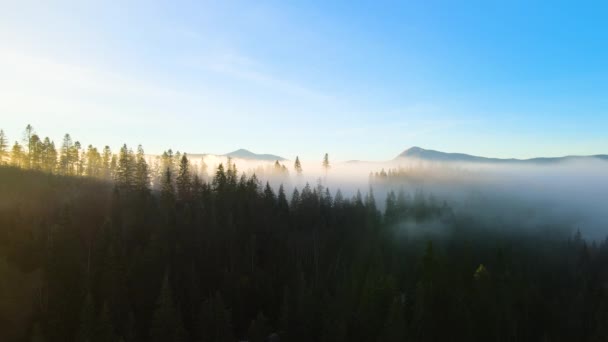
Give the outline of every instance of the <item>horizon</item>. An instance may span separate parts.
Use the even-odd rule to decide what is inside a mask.
[[[436,152],[445,155],[451,155],[456,154],[470,157],[494,160],[513,161],[529,161],[537,159],[562,159],[574,157],[590,158],[597,157],[608,157],[608,153],[584,154],[566,154],[550,156],[540,155],[523,158],[511,157],[507,156],[501,157],[473,154],[466,151],[449,151],[439,150],[414,145],[404,148],[397,154],[391,157],[384,159],[364,159],[360,158],[344,159],[338,159],[330,158],[335,162],[341,163],[358,162],[367,162],[378,163],[392,161],[404,156],[402,155],[413,150],[417,152]],[[274,162],[274,159],[258,159],[262,157],[278,157],[280,162],[287,162],[294,161],[296,157],[300,157],[301,161],[312,162],[315,158],[310,159],[301,157],[302,155],[297,153],[292,156],[280,155],[271,151],[255,151],[249,148],[241,147],[228,152],[221,152],[199,151],[194,152],[168,147],[156,153],[152,153],[146,150],[146,146],[141,144],[132,144],[123,143],[115,146],[104,144],[97,146],[93,145],[93,147],[100,149],[108,145],[115,154],[123,145],[127,145],[130,149],[135,150],[138,145],[143,146],[146,156],[160,156],[166,151],[171,150],[174,152],[184,153],[191,156],[206,156],[229,157],[230,154],[237,154],[240,152],[248,153],[253,155],[257,158],[247,158],[234,157],[232,158],[245,160],[249,159],[263,161]],[[25,136],[25,128],[20,135],[9,135],[6,130],[0,127],[8,143],[8,148],[12,147],[14,143],[23,144],[23,138],[12,139],[15,136]],[[85,141],[81,141],[70,134],[72,141],[81,143],[83,149],[90,144]],[[49,136],[43,133],[39,133],[32,125],[34,135],[35,134],[42,139]],[[54,139],[49,137],[51,141],[55,143],[55,146],[60,146],[62,139]]]

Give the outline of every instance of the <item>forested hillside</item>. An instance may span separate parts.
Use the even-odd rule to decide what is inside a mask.
[[[378,211],[372,189],[349,199],[322,186],[306,186],[291,193],[262,184],[255,175],[240,175],[233,165],[221,165],[206,178],[194,171],[186,155],[176,158],[165,152],[159,176],[150,171],[141,148],[135,154],[125,146],[118,155],[91,153],[94,158],[68,157],[75,147],[66,143],[58,156],[35,157],[34,147],[14,153],[13,166],[0,166],[0,341],[267,341],[491,341],[605,341],[608,337],[608,243],[589,243],[566,227],[542,226],[526,232],[498,222],[493,226],[479,223],[474,216],[462,216],[448,208],[400,190],[388,193],[385,212]]]

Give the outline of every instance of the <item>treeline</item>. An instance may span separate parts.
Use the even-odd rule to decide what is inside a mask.
[[[142,146],[138,145],[135,151],[124,144],[117,153],[113,153],[109,145],[105,145],[101,150],[89,144],[86,148],[78,141],[74,141],[70,134],[65,134],[61,144],[58,148],[53,140],[47,137],[43,139],[37,134],[31,125],[27,125],[23,133],[23,142],[15,141],[11,148],[9,144],[9,140],[4,131],[0,129],[0,165],[8,165],[20,168],[41,171],[54,174],[70,176],[85,176],[103,180],[123,182],[130,181],[149,182],[154,189],[158,189],[163,174],[168,167],[175,173],[184,153],[174,152],[171,148],[157,156],[146,155]],[[289,170],[286,165],[277,161],[271,165],[257,165],[250,173],[280,182],[288,182]],[[209,167],[201,156],[200,160],[194,161],[190,160],[190,173],[204,179],[208,178]],[[293,166],[294,172],[298,175],[302,175],[302,167],[297,156]],[[227,166],[237,168],[230,157],[225,161]],[[329,168],[329,159],[323,159],[324,167]],[[124,179],[128,176],[133,179]]]
[[[16,141],[9,149],[9,141],[3,130],[0,130],[0,165],[8,165],[20,168],[67,176],[85,176],[124,184],[129,183],[134,186],[158,186],[163,173],[168,168],[175,172],[183,154],[178,151],[174,153],[170,148],[161,155],[153,157],[145,155],[143,147],[139,145],[135,151],[124,144],[117,153],[113,153],[110,147],[106,145],[101,150],[89,144],[86,148],[78,141],[74,141],[69,134],[65,134],[60,146],[56,147],[56,143],[47,137],[43,139],[36,133],[31,125],[27,125],[24,131],[22,142]],[[191,172],[202,178],[207,178],[208,167],[201,158],[200,162],[191,165]]]

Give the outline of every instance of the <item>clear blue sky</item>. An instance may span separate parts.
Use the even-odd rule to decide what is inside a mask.
[[[243,147],[257,152],[320,159],[326,151],[336,160],[385,160],[414,145],[440,150],[498,157],[524,157],[608,153],[608,7],[599,2],[519,1],[397,1],[393,2],[327,1],[0,1],[0,125],[13,141],[20,137],[24,126],[30,122],[38,132],[58,141],[66,131],[85,144],[143,144],[149,154],[171,147],[186,152],[224,153]]]

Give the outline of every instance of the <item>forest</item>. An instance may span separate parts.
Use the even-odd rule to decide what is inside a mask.
[[[0,341],[158,342],[307,341],[608,341],[608,240],[586,240],[574,226],[539,223],[536,230],[517,229],[518,219],[490,224],[469,213],[460,213],[431,195],[399,186],[389,190],[385,199],[375,198],[372,179],[389,177],[382,170],[351,197],[330,189],[321,181],[287,191],[285,186],[273,186],[259,175],[240,172],[231,160],[212,168],[181,153],[168,150],[152,160],[139,145],[134,151],[124,144],[117,153],[89,145],[86,149],[67,134],[58,148],[49,138],[41,139],[28,124],[22,142],[9,146],[8,138],[0,132]],[[292,168],[277,162],[272,168],[281,174],[303,172],[298,158]],[[331,172],[327,156],[318,163]]]

